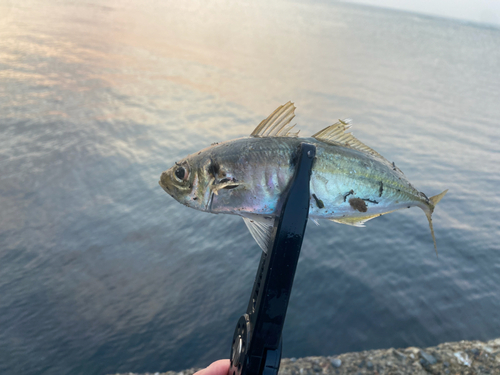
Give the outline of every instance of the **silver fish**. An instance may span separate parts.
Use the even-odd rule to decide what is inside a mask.
[[[404,208],[419,206],[426,214],[437,254],[437,250],[431,216],[435,207],[448,190],[429,198],[411,185],[400,169],[346,131],[350,128],[350,120],[341,120],[308,138],[299,138],[297,133],[292,132],[291,120],[295,117],[293,104],[289,102],[279,107],[256,127],[249,137],[237,139],[215,144],[183,159],[162,174],[159,183],[164,190],[180,203],[192,208],[212,213],[232,214],[241,216],[260,247],[265,251],[269,244],[277,204],[281,194],[287,187],[294,172],[294,163],[299,144],[303,142],[314,144],[317,149],[310,182],[310,205],[309,216],[315,223],[319,219],[326,219],[339,223],[362,227],[368,220]]]

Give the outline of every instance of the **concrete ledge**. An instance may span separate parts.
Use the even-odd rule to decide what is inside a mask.
[[[387,349],[348,353],[326,357],[311,357],[282,359],[279,375],[327,375],[331,374],[346,375],[363,375],[367,374],[382,375],[426,375],[430,374],[471,375],[500,375],[500,338],[486,342],[476,341],[465,341],[444,343],[437,346],[423,349],[412,347],[401,349]],[[143,374],[144,375],[191,375],[199,369],[193,368],[179,372],[172,371]],[[138,375],[132,373],[120,374],[123,375]]]

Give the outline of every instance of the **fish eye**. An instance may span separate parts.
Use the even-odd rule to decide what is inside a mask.
[[[177,178],[182,181],[184,181],[187,177],[186,169],[184,167],[180,166],[175,170],[175,172],[174,173]]]

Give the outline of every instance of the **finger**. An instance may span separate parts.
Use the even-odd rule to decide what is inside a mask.
[[[223,360],[219,360],[214,362],[206,368],[199,371],[194,374],[195,375],[227,375],[229,370],[230,363],[230,359],[225,359]]]

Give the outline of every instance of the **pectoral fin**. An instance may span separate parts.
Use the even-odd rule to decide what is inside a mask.
[[[232,178],[225,178],[217,182],[214,178],[212,183],[210,187],[212,191],[215,195],[218,195],[219,191],[223,189],[228,190],[230,190],[238,187],[244,185],[236,181],[236,179]]]

